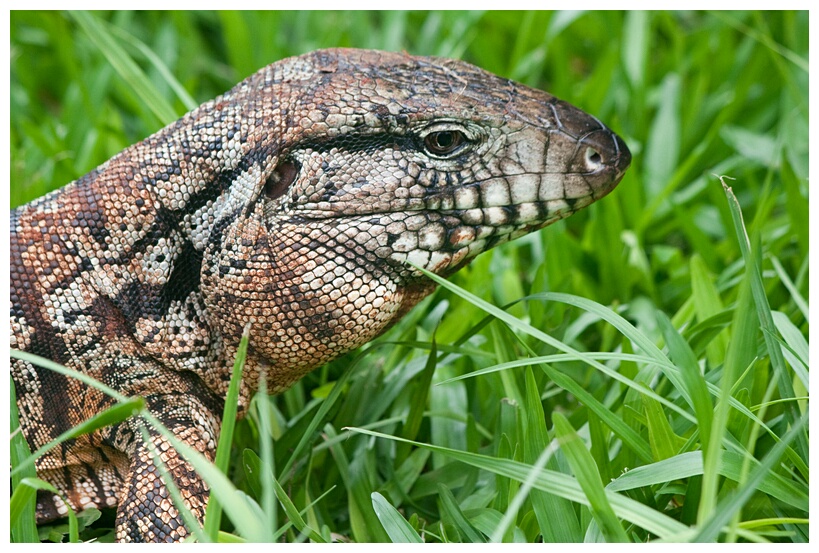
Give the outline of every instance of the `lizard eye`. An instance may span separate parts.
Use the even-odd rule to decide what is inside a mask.
[[[456,130],[440,130],[431,132],[424,137],[424,146],[427,152],[434,157],[448,157],[462,149],[463,145],[468,142],[466,137],[463,132]]]

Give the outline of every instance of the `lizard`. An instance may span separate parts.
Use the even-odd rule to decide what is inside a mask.
[[[378,337],[436,287],[417,267],[447,277],[489,249],[560,220],[610,193],[632,162],[625,142],[596,118],[551,95],[456,60],[358,49],[327,49],[273,63],[75,181],[10,212],[11,346],[55,361],[94,378],[126,396],[143,396],[150,411],[180,440],[213,460],[231,369],[243,328],[250,322],[250,339],[238,401],[242,416],[263,374],[271,394],[283,391],[309,371]],[[65,516],[69,509],[115,507],[117,541],[181,541],[191,534],[171,500],[141,432],[142,421],[137,417],[65,442],[36,461],[37,475],[57,488],[61,496],[38,491],[36,513],[40,523]],[[95,388],[14,357],[11,366],[22,432],[32,451],[115,402]],[[201,521],[208,501],[208,486],[165,438],[148,427],[149,436],[190,511]]]

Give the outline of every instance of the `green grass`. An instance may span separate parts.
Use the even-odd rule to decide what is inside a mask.
[[[283,395],[255,397],[249,417],[237,423],[229,442],[226,475],[200,458],[194,463],[211,486],[224,515],[207,523],[199,539],[313,541],[752,541],[805,542],[808,538],[808,21],[807,12],[631,13],[433,12],[103,13],[11,12],[11,207],[19,205],[67,183],[268,63],[320,47],[356,46],[462,58],[498,74],[540,87],[598,116],[626,139],[635,160],[616,192],[578,215],[483,255],[447,282],[381,339],[311,373]],[[71,524],[39,528],[41,539],[111,539],[112,518],[83,515]],[[24,468],[13,475],[12,536],[16,542],[35,539],[25,499],[38,484]],[[18,440],[12,444],[15,467],[30,455]],[[729,175],[730,194],[715,175]]]

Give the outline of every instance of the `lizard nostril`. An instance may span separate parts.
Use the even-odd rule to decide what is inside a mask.
[[[587,147],[585,154],[585,158],[586,164],[590,171],[596,171],[603,165],[603,161],[602,157],[598,151],[591,147]]]
[[[285,161],[274,169],[274,170],[268,178],[265,184],[264,191],[265,196],[269,199],[274,200],[282,196],[288,189],[295,180],[298,173],[298,166],[292,161]]]

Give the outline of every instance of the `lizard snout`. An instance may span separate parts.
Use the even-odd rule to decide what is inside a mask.
[[[581,197],[591,193],[592,199],[597,199],[609,193],[618,183],[631,162],[631,154],[624,141],[598,119],[563,101],[558,100],[550,105],[553,124],[551,151],[547,154],[547,164],[559,167],[562,163],[566,173],[580,176],[583,181],[568,185],[572,191],[567,193],[567,197]]]
[[[599,198],[611,191],[621,179],[624,173],[631,163],[631,153],[623,140],[606,127],[594,131],[584,136],[579,140],[577,152],[571,164],[572,170],[584,176],[591,189],[595,198]]]
[[[580,140],[580,154],[576,159],[582,166],[577,168],[582,172],[593,173],[610,168],[614,168],[620,173],[624,172],[631,162],[631,154],[623,140],[614,133],[607,129],[601,129],[591,133]]]

